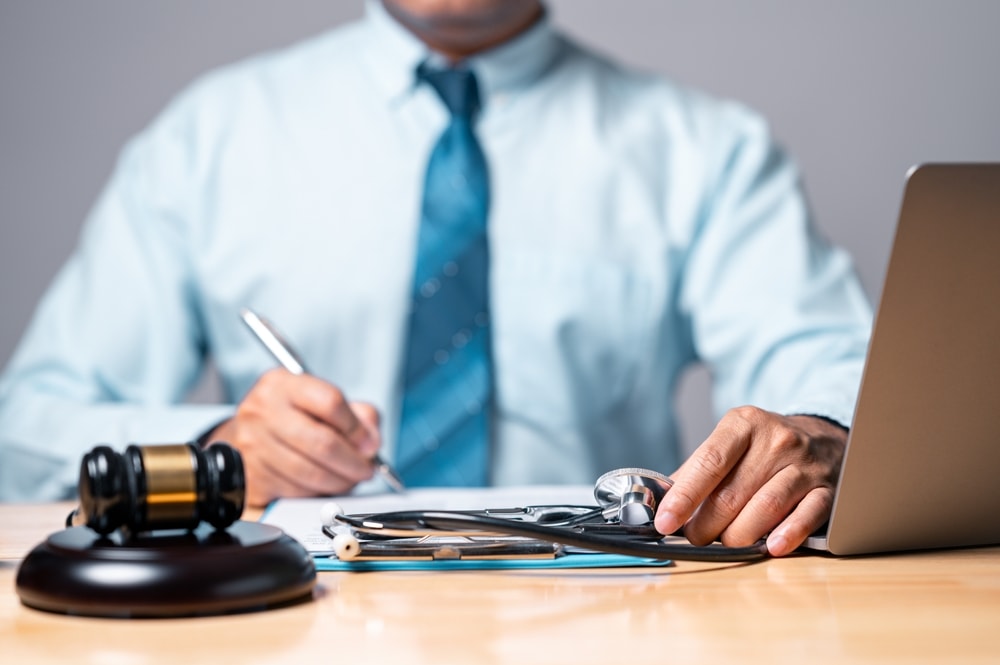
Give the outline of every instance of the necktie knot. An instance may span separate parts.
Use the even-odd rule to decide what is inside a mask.
[[[470,120],[481,106],[477,81],[474,73],[468,69],[446,68],[433,68],[423,62],[417,67],[417,79],[425,81],[433,87],[453,116],[460,117]]]

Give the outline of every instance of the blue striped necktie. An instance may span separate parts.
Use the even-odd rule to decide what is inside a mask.
[[[493,389],[489,311],[487,221],[489,205],[489,184],[485,157],[473,131],[473,122],[480,105],[477,82],[472,71],[460,69],[431,69],[422,64],[417,71],[418,79],[432,85],[450,112],[451,120],[434,147],[427,168],[421,216],[406,353],[403,400],[397,455],[397,466],[407,486],[482,486],[488,482],[489,434]]]

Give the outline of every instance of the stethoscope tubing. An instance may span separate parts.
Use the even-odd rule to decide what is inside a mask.
[[[602,535],[582,532],[571,529],[459,512],[421,510],[417,511],[399,511],[365,515],[362,523],[374,532],[383,529],[397,531],[442,531],[441,535],[457,531],[475,531],[532,538],[574,547],[607,553],[661,560],[676,560],[719,563],[751,562],[765,559],[770,556],[764,539],[746,547],[730,547],[719,544],[704,546],[665,543],[661,541],[638,540],[630,537]],[[338,521],[351,526],[355,519],[348,515],[337,515]]]

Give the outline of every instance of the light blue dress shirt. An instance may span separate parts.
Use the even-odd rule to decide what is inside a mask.
[[[116,170],[85,226],[79,246],[51,286],[0,383],[0,499],[50,499],[74,493],[81,455],[95,445],[187,441],[227,415],[273,361],[242,325],[238,309],[248,305],[273,320],[297,348],[314,373],[342,387],[351,399],[373,401],[383,412],[385,457],[393,457],[402,386],[401,369],[423,177],[433,142],[449,119],[433,90],[415,85],[414,70],[427,48],[371,3],[365,19],[307,42],[214,72],[194,84],[124,150]],[[484,107],[477,131],[489,162],[493,197],[489,226],[497,404],[492,483],[591,482],[610,467],[635,465],[670,471],[679,464],[674,392],[685,366],[701,360],[711,368],[717,412],[745,403],[784,413],[812,413],[850,423],[870,328],[871,310],[848,257],[816,235],[795,169],[775,147],[764,122],[740,105],[711,99],[650,75],[627,71],[568,40],[545,20],[514,41],[470,60],[482,86]],[[180,404],[210,358],[217,365],[229,404]]]

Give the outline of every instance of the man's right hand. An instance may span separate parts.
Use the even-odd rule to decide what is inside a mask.
[[[275,369],[263,374],[240,403],[234,416],[210,432],[209,441],[226,441],[241,452],[245,468],[248,505],[262,506],[279,497],[323,496],[345,493],[358,483],[372,477],[374,470],[372,460],[381,445],[378,412],[372,405],[358,402],[349,403],[339,388],[311,375],[294,375],[283,369]]]

